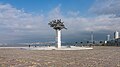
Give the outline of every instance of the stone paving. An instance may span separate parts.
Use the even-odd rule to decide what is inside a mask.
[[[100,47],[93,47],[93,49],[91,50],[61,50],[63,51],[59,50],[27,50],[15,48],[14,49],[10,48],[1,48],[0,51],[0,67],[120,67],[120,47],[102,47],[98,46]]]

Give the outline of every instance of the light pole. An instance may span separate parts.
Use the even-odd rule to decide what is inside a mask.
[[[68,29],[66,28],[65,27],[63,23],[65,23],[60,20],[62,19],[56,19],[58,20],[53,20],[49,23],[47,23],[51,26],[49,27],[54,27],[52,28],[56,30],[56,46],[57,48],[61,48],[61,30],[64,29]]]
[[[94,38],[93,33],[93,32],[92,30],[91,35],[91,43],[93,44],[94,39],[93,41]]]

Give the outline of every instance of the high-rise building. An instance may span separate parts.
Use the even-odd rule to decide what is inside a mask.
[[[119,32],[117,31],[115,32],[114,33],[114,39],[118,39],[119,37]]]
[[[93,43],[94,42],[94,38],[93,31],[91,33],[91,43]]]
[[[107,41],[111,40],[110,39],[110,35],[108,33],[107,37]]]

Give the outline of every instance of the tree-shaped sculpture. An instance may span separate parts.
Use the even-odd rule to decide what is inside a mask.
[[[63,29],[67,29],[63,23],[65,23],[60,20],[62,19],[56,19],[58,20],[53,20],[49,23],[47,23],[51,26],[49,27],[54,27],[52,28],[56,30],[56,46],[57,48],[61,48],[61,30]]]

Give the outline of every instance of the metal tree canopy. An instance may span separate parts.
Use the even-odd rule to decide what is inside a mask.
[[[58,20],[53,20],[49,23],[47,23],[51,26],[49,27],[54,27],[52,28],[56,30],[67,29],[63,23],[65,23],[60,20],[62,19]]]

